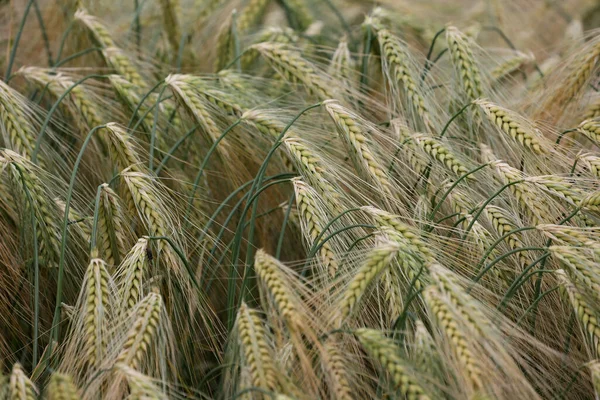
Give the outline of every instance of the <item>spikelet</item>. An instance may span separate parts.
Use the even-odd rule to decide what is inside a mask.
[[[424,295],[426,303],[440,330],[443,333],[451,347],[458,361],[461,365],[474,389],[478,389],[484,387],[481,380],[482,372],[478,365],[477,360],[469,347],[465,334],[458,323],[450,305],[445,297],[441,295],[437,288],[432,286],[425,289]]]
[[[177,9],[178,1],[176,0],[161,0],[160,3],[163,19],[163,25],[166,32],[166,35],[172,50],[174,54],[179,50],[180,42],[181,38],[180,27]]]
[[[113,122],[106,124],[107,135],[109,146],[109,150],[113,160],[113,162],[120,170],[129,169],[130,171],[143,172],[144,169],[140,160],[136,152],[130,137],[124,128]]]
[[[597,313],[591,306],[583,295],[569,279],[564,271],[565,270],[557,270],[555,273],[571,304],[579,320],[582,330],[591,343],[591,352],[597,355],[600,350],[600,326],[598,323]]]
[[[127,399],[132,400],[167,400],[169,397],[153,382],[151,378],[130,367],[123,363],[116,363],[115,368],[124,375],[129,387],[130,393]]]
[[[332,183],[334,180],[330,178],[327,173],[326,163],[313,149],[309,147],[307,143],[292,135],[286,135],[283,142],[287,150],[290,157],[294,162],[295,166],[302,176],[314,189],[318,191],[320,196],[327,207],[329,212],[334,215],[342,213],[340,190],[337,186]]]
[[[32,110],[29,110],[22,95],[15,90],[11,88],[4,82],[0,82],[0,121],[4,146],[25,157],[31,159],[36,143],[36,132],[28,115],[32,114]],[[43,166],[43,162],[39,164]]]
[[[202,98],[194,88],[192,79],[187,75],[176,74],[170,75],[165,79],[165,83],[169,86],[176,96],[198,123],[202,126],[205,133],[212,142],[215,142],[221,134],[221,131],[207,109],[205,104]],[[220,142],[217,150],[228,159],[227,140]]]
[[[75,81],[70,77],[63,73],[56,74],[52,71],[47,69],[36,67],[24,67],[17,72],[30,82],[38,85],[42,89],[46,88],[55,98],[59,98],[71,87],[68,98],[70,102],[62,102],[63,107],[71,116],[82,131],[87,133],[89,129],[100,125],[104,122],[96,103],[88,92],[81,84],[74,87]]]
[[[598,360],[594,360],[589,364],[588,368],[590,369],[592,382],[594,389],[596,397],[600,396],[600,363]]]
[[[268,291],[272,296],[280,314],[286,322],[289,330],[294,332],[301,326],[302,320],[299,313],[297,301],[292,297],[287,280],[282,271],[284,267],[278,260],[267,254],[264,250],[260,249],[256,251],[255,260],[255,266],[256,274],[266,287]]]
[[[90,262],[84,278],[85,285],[83,301],[84,302],[82,311],[84,340],[83,338],[84,353],[83,357],[90,366],[97,368],[104,359],[104,355],[106,351],[107,341],[105,330],[107,324],[111,317],[112,309],[111,299],[109,286],[111,279],[103,260],[94,257]]]
[[[15,190],[14,196],[19,199],[20,203],[25,205],[23,217],[29,218],[31,207],[34,213],[39,251],[47,266],[53,267],[58,260],[60,251],[60,234],[61,230],[59,226],[57,205],[48,194],[41,178],[41,174],[31,162],[11,150],[5,149],[0,152],[0,166],[8,168],[9,178]]]
[[[419,236],[416,229],[402,222],[400,216],[392,214],[386,211],[370,206],[365,206],[361,208],[372,216],[375,223],[380,229],[385,229],[386,234],[392,239],[401,243],[409,249],[426,263],[431,263],[435,262],[435,256],[429,245],[424,242]]]
[[[386,172],[382,165],[378,161],[379,159],[371,148],[372,144],[367,132],[362,128],[356,118],[347,110],[335,101],[327,101],[323,104],[337,127],[338,132],[344,143],[359,175],[362,179],[387,193],[392,193],[392,185]]]
[[[12,371],[10,376],[9,387],[9,394],[8,398],[11,400],[35,400],[37,397],[37,390],[35,386],[31,381],[25,374],[22,367],[18,362],[13,365]]]
[[[439,355],[436,349],[434,340],[421,320],[416,320],[415,326],[413,351],[414,363],[417,368],[428,376],[433,376],[438,368],[437,364],[439,361]]]
[[[400,120],[396,119],[391,121],[392,126],[399,143],[399,149],[406,157],[409,164],[412,168],[412,172],[417,176],[420,177],[426,169],[427,165],[419,154],[420,150],[416,142],[412,138],[412,133],[404,126]]]
[[[590,103],[585,110],[584,114],[583,115],[583,120],[587,120],[594,119],[600,117],[600,96],[595,96],[590,102]]]
[[[251,309],[243,302],[238,311],[237,322],[237,326],[240,345],[242,347],[245,364],[249,369],[252,385],[259,388],[273,392],[277,392],[279,388],[277,374],[277,370],[273,358],[271,346],[269,345],[266,331],[264,327],[264,323],[258,315],[256,311]]]
[[[334,340],[330,339],[324,344],[324,348],[321,352],[322,365],[324,373],[327,375],[331,389],[331,398],[339,400],[349,400],[354,399],[352,395],[353,391],[350,384],[346,366],[340,350],[337,344]]]
[[[259,52],[263,58],[265,58],[275,71],[286,80],[294,84],[301,84],[310,94],[314,94],[322,100],[334,98],[335,97],[330,89],[330,86],[319,72],[316,67],[306,60],[296,51],[287,49],[281,44],[267,42],[253,45],[251,49]]]
[[[50,380],[46,390],[47,390],[45,398],[49,400],[75,400],[82,399],[78,389],[75,385],[71,377],[68,375],[55,372],[50,378]]]
[[[568,64],[566,75],[560,82],[559,87],[553,89],[553,95],[548,97],[547,104],[559,107],[567,104],[580,94],[582,90],[591,77],[593,72],[596,67],[598,58],[600,55],[600,41],[596,38],[591,43],[584,53],[580,54]]]
[[[385,73],[391,75],[390,78],[396,86],[396,90],[403,89],[406,100],[411,108],[415,111],[429,130],[433,131],[434,127],[432,123],[431,117],[422,94],[420,91],[417,82],[419,77],[416,77],[409,64],[409,53],[406,44],[388,30],[380,28],[377,32],[377,37],[380,44],[383,57],[383,68]]]
[[[490,71],[490,75],[496,82],[508,76],[522,67],[530,63],[535,60],[534,55],[531,53],[528,54],[517,51],[516,50],[512,56],[501,63],[492,70]]]
[[[591,250],[576,248],[568,246],[550,246],[549,250],[553,257],[556,257],[567,268],[567,272],[572,283],[575,287],[585,292],[590,291],[591,296],[595,298],[597,302],[600,299],[600,275],[597,271],[598,254],[595,258]]]
[[[542,154],[545,152],[542,146],[539,132],[524,118],[514,112],[499,106],[487,100],[481,99],[474,102],[481,108],[492,124],[507,134],[523,146],[536,154]]]
[[[382,332],[372,329],[362,328],[354,331],[354,333],[365,348],[371,357],[379,361],[386,370],[390,373],[392,381],[406,399],[415,400],[427,400],[432,398],[414,377],[414,373],[406,361],[401,358],[398,354],[399,350],[393,340],[389,339]]]
[[[535,225],[547,218],[551,214],[545,202],[540,202],[540,194],[532,185],[528,185],[524,182],[524,178],[521,172],[502,161],[498,160],[489,163],[490,167],[494,168],[498,175],[506,184],[510,184],[509,188],[510,192],[514,195],[518,203],[526,213],[531,224]]]
[[[505,210],[499,207],[491,205],[485,207],[484,212],[496,232],[499,236],[503,236],[508,233],[516,229],[517,227],[510,219]],[[524,244],[521,237],[521,234],[517,232],[505,237],[504,241],[506,242],[511,250],[524,247]],[[525,252],[518,252],[519,265],[524,266],[528,264],[529,260]]]
[[[161,200],[157,195],[156,188],[156,182],[153,177],[136,172],[128,172],[121,173],[127,187],[131,209],[130,212],[134,215],[138,215],[143,223],[147,233],[152,236],[170,236],[170,224],[167,218],[169,214],[165,206]],[[163,241],[159,241],[159,251],[166,249],[168,245]]]
[[[302,230],[310,248],[316,245],[315,240],[321,236],[324,228],[327,224],[327,218],[319,204],[321,202],[317,193],[315,193],[314,189],[298,178],[294,178],[293,182],[296,198],[297,207],[301,222]],[[335,254],[329,242],[325,242],[321,247],[319,251],[321,258],[322,265],[328,272],[331,277],[335,277],[338,267]]]
[[[289,16],[293,21],[293,25],[296,29],[300,31],[304,31],[312,24],[314,19],[305,1],[301,0],[284,0],[284,4],[287,12]]]
[[[578,154],[577,159],[583,162],[592,175],[597,178],[600,178],[600,157],[588,153]]]
[[[100,194],[100,199],[98,207],[97,240],[97,247],[100,257],[106,261],[109,266],[118,266],[125,253],[126,234],[125,227],[125,221],[121,204],[118,196],[106,183],[101,185]]]
[[[339,314],[339,321],[343,322],[356,308],[367,288],[372,282],[376,280],[377,276],[386,269],[399,252],[400,247],[396,242],[390,241],[385,241],[371,250],[366,257],[362,265],[352,278],[342,295],[338,306]]]
[[[579,204],[584,196],[584,192],[575,187],[572,181],[567,178],[555,175],[547,175],[549,176],[530,177],[526,178],[526,182],[532,183],[543,191],[563,200],[567,203],[574,205]]]
[[[97,18],[91,15],[84,9],[80,8],[75,12],[74,19],[83,25],[84,25],[91,35],[95,43],[98,47],[107,48],[113,48],[117,47],[108,30]]]
[[[582,134],[593,142],[597,145],[600,145],[600,120],[594,119],[589,120],[585,120],[578,125],[577,131]]]
[[[127,255],[120,267],[117,274],[120,286],[119,293],[120,303],[120,313],[124,313],[134,309],[135,305],[143,298],[143,280],[145,271],[147,271],[149,261],[148,256],[148,242],[146,238],[140,238]]]
[[[542,224],[535,227],[537,229],[544,233],[545,236],[555,241],[561,242],[569,246],[576,247],[598,248],[600,244],[594,234],[596,229],[578,228],[562,225],[546,224]]]
[[[459,314],[464,322],[468,324],[472,329],[480,334],[484,335],[488,334],[490,325],[488,320],[482,313],[473,300],[460,284],[455,274],[446,268],[438,264],[434,264],[428,267],[434,282],[437,284],[439,292],[447,298],[455,308],[455,312]]]
[[[102,53],[106,63],[115,71],[118,76],[122,76],[125,80],[131,83],[135,87],[138,92],[140,92],[147,88],[147,84],[143,77],[139,74],[138,69],[127,55],[121,48],[114,47],[103,48]]]
[[[328,74],[340,79],[350,88],[355,87],[357,76],[355,69],[356,63],[351,54],[349,49],[347,40],[345,38],[341,40],[332,56],[331,62],[328,68]]]
[[[153,292],[151,292],[142,300],[136,308],[135,317],[133,324],[129,330],[125,341],[116,361],[118,363],[123,363],[127,366],[134,369],[139,370],[140,365],[146,356],[148,350],[157,335],[161,318],[161,313],[163,309],[163,301],[161,295]]]
[[[440,141],[426,134],[413,134],[411,137],[418,145],[421,150],[430,157],[458,176],[463,175],[469,171],[467,167],[461,162],[456,154]],[[467,179],[472,176],[468,175]]]
[[[472,101],[482,97],[483,93],[482,79],[479,68],[472,52],[471,39],[461,32],[455,27],[450,26],[446,28],[446,38],[453,65],[459,80],[461,88],[467,100]]]

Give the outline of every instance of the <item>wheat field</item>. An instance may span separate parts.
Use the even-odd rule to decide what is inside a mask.
[[[478,399],[600,399],[600,3],[594,0],[95,0],[13,0],[0,2],[0,201],[0,400],[65,399],[307,399]]]

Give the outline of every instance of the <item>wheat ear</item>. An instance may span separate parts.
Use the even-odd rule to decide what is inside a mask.
[[[394,341],[387,338],[382,332],[372,329],[362,328],[354,331],[354,333],[370,355],[373,358],[380,362],[385,369],[389,372],[394,383],[398,388],[406,399],[415,400],[427,400],[433,398],[428,395],[424,389],[414,377],[412,370],[404,360],[398,355],[399,350]]]
[[[385,268],[387,268],[397,254],[400,248],[398,244],[392,241],[387,241],[372,249],[368,254],[362,265],[357,272],[352,278],[342,295],[338,308],[340,317],[340,322],[346,319],[356,308],[367,288]]]
[[[37,397],[37,390],[35,386],[31,381],[25,374],[20,363],[14,363],[10,377],[9,386],[9,400],[35,400]]]
[[[47,388],[46,398],[49,400],[77,400],[82,398],[82,397],[78,389],[69,375],[56,372],[51,375]]]

